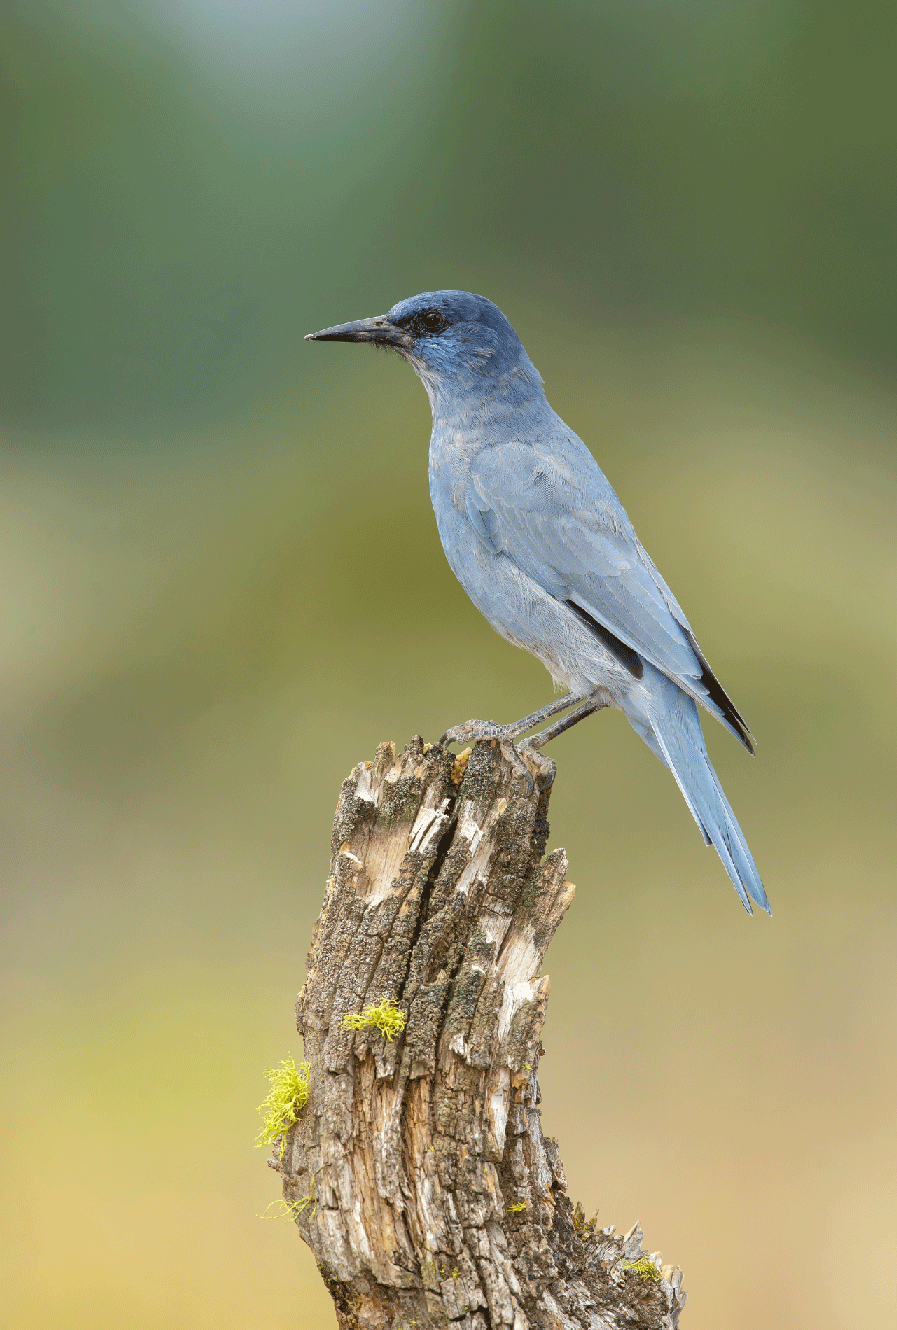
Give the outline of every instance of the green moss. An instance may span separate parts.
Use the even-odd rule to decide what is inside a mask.
[[[636,1261],[622,1263],[622,1268],[636,1275],[640,1279],[646,1282],[659,1282],[662,1278],[662,1273],[658,1268],[646,1255]]]
[[[527,1210],[527,1202],[522,1201],[507,1207],[507,1213],[518,1213]]]
[[[398,1009],[397,1000],[388,998],[377,1004],[369,1004],[360,1012],[350,1012],[343,1015],[342,1029],[359,1030],[374,1027],[389,1041],[404,1030],[406,1023],[406,1015]]]
[[[279,1159],[283,1158],[288,1130],[297,1120],[309,1097],[310,1064],[304,1060],[297,1066],[291,1054],[275,1068],[267,1068],[265,1072],[271,1087],[267,1096],[257,1110],[264,1115],[263,1124],[255,1143],[258,1148],[272,1144],[281,1137]]]

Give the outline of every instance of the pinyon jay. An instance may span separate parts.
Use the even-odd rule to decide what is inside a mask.
[[[481,296],[452,290],[424,293],[399,302],[385,315],[331,327],[310,335],[307,340],[366,342],[396,351],[417,372],[429,396],[433,419],[429,456],[430,491],[439,533],[449,564],[476,607],[502,636],[538,656],[566,695],[511,725],[471,720],[448,731],[442,741],[497,740],[522,768],[514,740],[573,705],[574,710],[517,746],[532,757],[548,741],[593,712],[612,705],[621,709],[638,735],[672,773],[707,843],[714,845],[747,911],[751,900],[769,912],[768,898],[745,840],[708,757],[696,706],[698,702],[753,752],[751,732],[712,671],[679,604],[644,549],[620,501],[585,445],[548,405],[539,376],[509,321],[494,304]]]

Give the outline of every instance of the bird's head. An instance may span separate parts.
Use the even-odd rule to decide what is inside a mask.
[[[541,381],[509,321],[491,300],[462,291],[423,292],[397,303],[384,315],[339,325],[306,336],[306,340],[365,342],[397,352],[413,366],[433,399],[437,395],[486,385],[541,386]]]

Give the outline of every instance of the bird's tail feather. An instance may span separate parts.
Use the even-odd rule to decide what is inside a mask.
[[[630,722],[647,744],[669,767],[707,843],[713,844],[746,910],[752,914],[750,899],[771,914],[768,898],[761,879],[738,823],[721,787],[707,754],[696,706],[693,699],[671,684],[653,700],[648,713],[651,728],[629,716]]]

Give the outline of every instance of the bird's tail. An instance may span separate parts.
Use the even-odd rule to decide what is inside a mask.
[[[751,899],[767,913],[771,912],[765,889],[744,837],[708,757],[695,702],[664,676],[663,683],[652,695],[645,714],[635,715],[625,708],[630,723],[652,750],[670,769],[707,843],[714,846],[746,910],[752,914]]]

